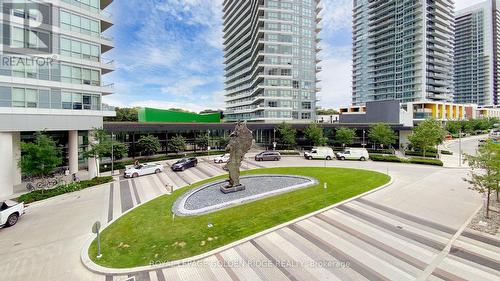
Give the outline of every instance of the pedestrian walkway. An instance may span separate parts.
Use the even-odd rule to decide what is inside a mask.
[[[203,259],[195,263],[120,276],[106,276],[106,280],[118,281],[133,277],[138,281],[161,280],[415,280],[422,276],[427,268],[445,248],[458,230],[387,207],[366,199],[361,198],[284,227]],[[427,280],[497,280],[500,275],[500,240],[474,232],[466,231],[453,243],[450,252],[445,258],[431,273]]]

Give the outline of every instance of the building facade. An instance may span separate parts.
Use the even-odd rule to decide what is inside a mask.
[[[317,93],[317,80],[316,76],[319,71],[317,53],[319,52],[318,39],[320,16],[319,0],[227,0],[223,1],[225,76],[225,99],[226,104],[225,119],[229,121],[243,120],[268,122],[281,120],[310,122],[315,120]]]
[[[488,0],[459,11],[456,14],[455,71],[455,93],[454,100],[458,103],[474,103],[482,106],[497,105],[499,101],[498,84],[498,74],[496,58],[500,47],[498,32],[500,27],[498,10],[500,1],[492,0]]]
[[[113,41],[102,34],[113,25],[110,16],[105,10],[113,0],[72,0],[38,1],[25,1],[1,1],[0,32],[2,39],[0,43],[1,66],[0,73],[0,156],[3,160],[0,166],[0,197],[14,193],[13,187],[21,183],[21,173],[17,165],[20,155],[20,141],[32,137],[33,132],[42,131],[58,137],[57,142],[64,150],[65,161],[71,174],[78,172],[79,162],[83,161],[81,154],[82,146],[87,140],[89,130],[103,126],[103,116],[115,116],[114,111],[102,104],[102,97],[113,93],[112,84],[106,84],[101,77],[114,69],[113,63],[104,59],[103,55],[113,48]],[[97,165],[89,165],[90,177],[95,176],[97,172],[91,169]]]
[[[453,95],[453,88],[454,0],[406,0],[384,1],[354,0],[353,5],[353,105],[362,105],[371,101],[396,100],[402,102],[433,101],[452,101]]]

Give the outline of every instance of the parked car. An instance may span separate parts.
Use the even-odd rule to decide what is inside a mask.
[[[225,163],[229,162],[230,156],[230,154],[224,154],[219,156],[218,155],[215,159],[214,157],[214,163]]]
[[[255,161],[277,161],[281,160],[281,155],[279,152],[275,151],[265,151],[260,153],[255,156]]]
[[[310,152],[306,152],[304,153],[304,157],[309,160],[316,159],[321,159],[332,160],[335,156],[335,155],[332,148],[328,147],[314,147]]]
[[[366,148],[348,148],[341,152],[337,153],[336,155],[337,159],[342,160],[348,160],[346,159],[353,160],[358,160],[365,161],[369,159],[369,154]]]
[[[500,137],[500,129],[494,129],[490,131],[489,136],[491,138],[496,138]]]
[[[164,171],[164,167],[160,164],[154,163],[146,163],[144,164],[140,164],[126,169],[124,174],[125,178],[135,178],[140,176],[158,173],[160,173]]]
[[[10,200],[6,200],[6,201],[0,203],[0,227],[9,227],[15,225],[18,221],[21,216],[24,215],[25,211],[24,203],[18,203]]]
[[[188,168],[195,167],[197,166],[198,162],[199,161],[195,158],[183,158],[172,165],[171,168],[174,171],[182,171]]]

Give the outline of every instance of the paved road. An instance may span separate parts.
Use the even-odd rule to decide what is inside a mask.
[[[485,135],[479,135],[481,136],[476,136],[464,138],[461,141],[461,145],[459,139],[455,139],[451,141],[446,141],[442,146],[441,144],[440,149],[448,150],[454,153],[451,155],[441,155],[441,159],[444,163],[446,167],[453,167],[458,168],[463,167],[467,168],[468,164],[464,162],[460,157],[460,151],[463,153],[461,154],[476,155],[480,139],[485,139],[489,136]]]
[[[481,203],[480,196],[469,190],[461,179],[465,174],[465,170],[371,162],[326,162],[326,166],[364,168],[388,173],[396,180],[392,186],[360,199],[249,241],[203,260],[201,264],[150,271],[124,276],[106,276],[90,273],[81,264],[79,258],[81,248],[90,231],[90,227],[95,220],[106,222],[116,218],[134,206],[170,192],[169,184],[175,189],[208,177],[225,173],[220,166],[201,160],[199,167],[180,173],[171,172],[118,182],[50,200],[30,206],[28,213],[14,228],[0,230],[0,272],[3,280],[125,280],[133,275],[138,280],[379,280],[387,279],[412,280],[420,278],[431,280],[452,280],[460,277],[470,280],[492,280],[500,274],[500,244],[497,240],[466,232],[456,234]],[[308,161],[294,157],[278,162],[245,162],[244,169],[279,166],[325,166],[325,161]],[[220,263],[233,265],[221,268]],[[447,245],[452,251],[447,255]]]

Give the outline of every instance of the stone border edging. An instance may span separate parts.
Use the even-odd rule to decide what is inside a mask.
[[[196,256],[152,266],[144,266],[120,269],[103,267],[94,263],[90,258],[88,254],[89,247],[95,238],[94,235],[90,235],[81,251],[81,262],[90,271],[98,274],[113,275],[124,275],[132,273],[136,273],[161,269],[195,262],[226,250],[262,236],[279,229],[306,219],[336,207],[342,205],[386,188],[390,186],[394,183],[394,179],[390,176],[390,181],[384,185],[374,189],[350,198],[303,216],[255,234],[202,254]],[[135,209],[136,208],[132,208],[105,226],[103,230],[127,213]],[[143,205],[139,205],[135,207],[142,206]]]
[[[193,210],[186,209],[185,205],[188,199],[193,195],[203,190],[228,181],[226,179],[210,182],[189,191],[180,196],[174,203],[172,207],[172,212],[179,216],[196,216],[210,213],[228,208],[245,203],[253,202],[257,200],[264,199],[276,195],[289,192],[297,189],[301,189],[319,184],[317,179],[310,177],[295,175],[273,174],[259,174],[257,175],[246,175],[241,177],[241,179],[261,177],[282,177],[297,178],[305,180],[308,180],[308,182],[297,184],[282,188],[269,191],[264,193],[256,194],[241,198]]]

